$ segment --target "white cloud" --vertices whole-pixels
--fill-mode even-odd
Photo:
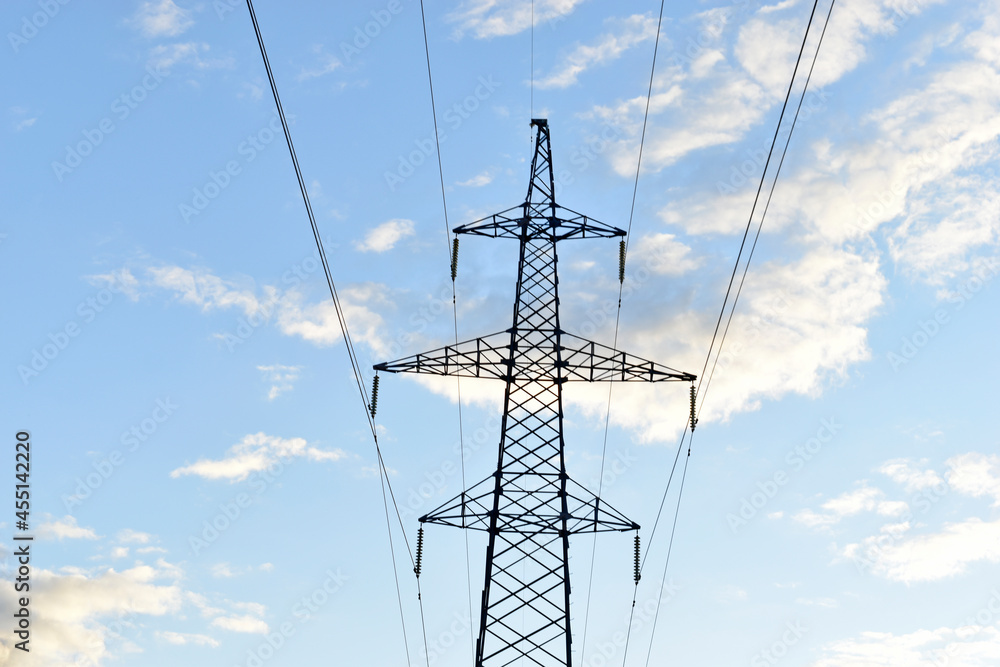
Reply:
[[[212,576],[219,578],[230,578],[244,575],[254,571],[255,568],[249,565],[235,568],[225,561],[212,566],[211,570]],[[255,569],[262,572],[269,572],[273,570],[274,566],[270,563],[263,563]]]
[[[76,518],[70,515],[66,515],[61,519],[51,519],[44,522],[37,528],[36,534],[39,539],[87,539],[91,540],[99,538],[93,529],[79,526]]]
[[[705,27],[699,32],[699,41],[694,53],[679,49],[659,66],[650,101],[650,127],[647,132],[643,156],[643,168],[655,171],[668,167],[693,151],[736,143],[768,117],[766,113],[783,100],[799,50],[809,11],[804,3],[786,4],[782,10],[761,11],[741,24],[731,45],[728,14],[702,12]],[[865,44],[875,37],[893,33],[897,0],[841,0],[834,12],[809,86],[812,92],[829,85],[857,67],[866,57]],[[609,153],[612,166],[623,177],[633,173],[646,99],[644,95],[593,108],[593,115],[621,127],[626,135],[612,143]],[[912,16],[943,0],[929,0],[910,8]],[[820,30],[812,31],[806,54],[813,53]],[[669,116],[665,121],[651,120],[660,114]]]
[[[881,490],[866,486],[862,486],[859,488],[842,494],[825,502],[821,506],[825,513],[819,513],[808,509],[802,510],[794,515],[795,520],[809,527],[816,527],[827,526],[837,523],[845,517],[854,515],[864,512],[876,511],[880,505],[881,499],[884,495]]]
[[[919,582],[943,580],[964,573],[970,565],[980,562],[1000,563],[1000,520],[990,522],[974,517],[960,522],[946,524],[940,532],[913,536],[905,540],[904,531],[883,530],[883,535],[868,537],[860,543],[849,544],[842,552],[845,557],[867,563],[872,572],[887,579],[908,584]]]
[[[174,579],[175,571],[173,567],[161,562],[156,566],[140,565],[121,572],[109,569],[92,573],[69,568],[63,574],[42,569],[33,572],[32,593],[32,655],[38,664],[63,665],[79,664],[102,665],[113,657],[109,646],[110,630],[104,623],[113,619],[122,619],[125,624],[134,623],[138,616],[162,616],[178,613],[182,606],[182,591]],[[0,606],[6,609],[14,608],[14,591],[9,586],[0,588]],[[11,633],[5,633],[0,639],[0,653],[12,647]]]
[[[249,285],[239,286],[232,282],[224,280],[203,269],[188,270],[177,266],[148,268],[154,285],[177,292],[182,302],[189,303],[200,307],[203,312],[234,307],[241,309],[247,316],[258,314],[262,309],[262,303],[258,298],[253,287]],[[276,287],[264,287],[264,296],[267,301],[273,301],[277,293]]]
[[[564,56],[553,72],[535,81],[535,85],[540,89],[565,88],[577,82],[579,75],[594,65],[604,64],[616,59],[629,49],[656,36],[657,20],[648,16],[635,15],[622,19],[608,19],[612,31],[599,36],[594,44],[578,44],[574,49]]]
[[[819,649],[823,655],[818,661],[810,663],[810,667],[900,667],[939,667],[946,664],[950,667],[994,667],[1000,657],[1000,631],[995,623],[985,626],[972,624],[952,628],[920,629],[904,634],[868,631],[855,637],[826,643]],[[995,620],[995,615],[991,613],[987,616]]]
[[[516,34],[530,27],[532,22],[532,0],[466,0],[447,18],[450,22],[458,24],[453,34],[457,39],[470,31],[476,39],[491,38]],[[535,0],[534,5],[534,21],[536,25],[545,22],[555,22],[569,15],[584,0]]]
[[[921,461],[919,466],[909,459],[901,458],[887,461],[879,467],[878,471],[888,476],[895,482],[902,485],[909,492],[915,492],[940,485],[944,482],[934,470],[921,468],[927,461]]]
[[[148,38],[178,36],[194,24],[190,11],[179,7],[171,0],[143,1],[128,23]]]
[[[389,348],[390,333],[385,325],[385,321],[376,309],[386,310],[393,308],[384,285],[372,283],[348,285],[339,290],[342,309],[354,342],[366,342],[377,356],[383,356]],[[278,311],[277,326],[285,335],[296,335],[309,342],[322,346],[331,345],[343,336],[333,303],[329,299],[310,305],[304,304],[300,295],[292,292],[282,303]]]
[[[217,460],[201,459],[194,463],[176,469],[171,472],[171,477],[176,478],[186,475],[195,475],[209,480],[226,479],[232,482],[242,481],[254,472],[268,469],[280,461],[299,457],[314,461],[337,461],[346,457],[347,453],[340,449],[323,450],[309,445],[305,439],[299,438],[285,439],[260,432],[244,436],[241,442],[229,448],[225,457]]]
[[[261,619],[251,615],[243,615],[241,616],[221,616],[214,619],[211,624],[213,627],[217,627],[234,632],[256,634],[267,634],[269,629],[267,623]]]
[[[120,662],[122,658],[137,659],[134,654],[144,652],[138,640],[146,629],[155,630],[157,639],[178,645],[218,646],[219,642],[205,634],[187,634],[158,629],[175,621],[188,621],[192,605],[207,621],[222,620],[214,626],[245,631],[253,628],[252,619],[266,616],[266,608],[258,603],[223,599],[218,604],[210,604],[208,597],[182,588],[187,576],[180,566],[159,559],[153,564],[136,563],[133,567],[119,571],[112,567],[84,568],[65,566],[56,572],[37,567],[32,573],[31,591],[32,637],[31,647],[32,665],[89,665],[99,667]],[[15,652],[13,633],[2,633],[0,637],[0,664],[6,664]],[[0,587],[0,609],[13,610],[18,593],[8,586]],[[142,543],[144,534],[126,528],[117,535],[126,541]],[[63,521],[74,526],[76,521]]]
[[[139,288],[139,281],[131,272],[128,268],[124,268],[103,274],[99,274],[86,276],[86,280],[92,285],[103,287],[113,292],[125,294],[131,301],[137,301],[140,295]]]
[[[364,241],[354,243],[356,249],[361,252],[372,252],[381,253],[392,249],[400,240],[415,235],[414,221],[406,219],[392,219],[370,230],[365,236]]]
[[[265,382],[271,384],[268,396],[268,400],[273,400],[283,393],[290,391],[294,388],[294,382],[299,378],[300,366],[288,366],[276,364],[267,366],[258,366],[257,369],[263,373]]]
[[[272,285],[256,286],[249,278],[239,281],[225,280],[204,269],[188,269],[177,266],[159,266],[147,270],[152,285],[176,293],[181,302],[197,306],[205,313],[234,308],[240,310],[255,327],[272,321],[284,335],[295,336],[319,346],[328,346],[340,340],[342,334],[333,304],[327,298],[311,304],[305,302],[305,296],[296,287],[283,291]],[[382,317],[376,310],[391,310],[394,306],[384,285],[373,283],[340,286],[338,291],[344,313],[354,341],[367,343],[380,356],[388,349],[391,338]],[[225,343],[232,333],[215,335]]]
[[[118,541],[122,543],[143,544],[147,544],[151,541],[153,536],[147,533],[142,532],[129,529],[123,529],[117,535]]]
[[[19,132],[31,127],[36,123],[37,119],[36,116],[32,118],[24,119],[16,124],[15,129]]]
[[[482,187],[489,184],[493,181],[493,174],[488,170],[476,175],[464,181],[456,183],[462,187]]]
[[[232,68],[235,63],[233,57],[217,58],[208,58],[207,55],[211,48],[207,43],[186,42],[166,45],[157,45],[150,50],[150,63],[153,67],[168,71],[176,64],[187,64],[201,70],[223,68]]]
[[[169,643],[175,645],[197,645],[208,646],[214,648],[220,646],[220,642],[211,637],[202,634],[180,633],[169,631],[157,631],[156,636]]]
[[[165,553],[168,551],[162,547],[142,547],[135,550],[137,554]]]
[[[661,233],[642,236],[629,252],[631,257],[627,259],[627,268],[644,267],[654,275],[679,276],[697,268],[701,265],[702,260],[691,256],[691,248],[676,239],[675,235],[667,233]]]
[[[230,578],[238,575],[232,569],[229,563],[219,563],[212,566],[211,570],[212,576],[220,578]]]
[[[314,78],[318,78],[333,72],[342,66],[341,61],[335,56],[325,51],[322,45],[315,45],[312,50],[316,57],[318,62],[317,66],[310,69],[303,69],[297,77],[297,80],[302,81]]]
[[[824,608],[837,608],[839,605],[835,599],[831,598],[798,598],[794,601],[798,604],[809,606],[818,606]]]
[[[975,497],[988,496],[994,499],[994,506],[1000,506],[1000,456],[995,454],[989,455],[973,452],[953,457],[946,462],[951,468],[946,475],[951,488],[960,493]]]
[[[128,557],[129,551],[128,547],[121,546],[119,547],[114,547],[111,552],[110,557],[113,559],[119,559]]]

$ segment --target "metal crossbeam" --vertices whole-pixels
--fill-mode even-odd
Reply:
[[[554,349],[547,348],[545,344],[537,346],[542,354],[535,360],[516,365],[511,350],[511,330],[504,331],[400,359],[375,365],[374,370],[397,373],[403,372],[510,380],[528,379],[538,381],[639,382],[694,381],[694,375],[676,370],[602,344],[560,331],[560,348],[554,350],[555,332],[542,332],[550,334]],[[562,366],[558,368],[547,363],[556,353],[560,353]]]
[[[637,530],[639,526],[569,477],[565,464],[562,387],[566,381],[634,382],[695,381],[695,376],[562,331],[560,326],[556,243],[570,239],[622,237],[626,232],[555,204],[548,121],[533,119],[537,133],[527,196],[523,204],[453,230],[457,233],[519,240],[518,276],[512,326],[504,331],[374,366],[376,371],[501,379],[506,384],[497,471],[421,518],[421,522],[485,531],[489,535],[475,661],[475,667],[506,667],[516,661],[542,667],[569,667],[572,662],[572,635],[570,621],[569,538],[572,534]]]

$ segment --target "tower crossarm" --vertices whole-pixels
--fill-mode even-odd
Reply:
[[[663,382],[668,381],[696,381],[696,375],[680,371],[614,348],[564,332],[561,334],[562,376],[565,381]]]
[[[394,373],[406,372],[448,376],[507,379],[510,374],[510,333],[505,331],[451,345],[397,360],[374,365],[373,370]]]
[[[380,363],[373,367],[377,371],[396,373],[406,372],[448,376],[560,382],[573,381],[599,382],[603,381],[637,382],[694,381],[696,376],[650,361],[629,353],[564,332],[550,341],[559,341],[559,355],[539,344],[533,351],[537,354],[511,354],[511,331],[509,330],[447,346],[394,361]]]
[[[555,478],[529,492],[519,488],[519,482],[527,481],[527,474],[521,480],[517,474],[504,473],[505,485],[504,503],[497,509],[496,531],[559,535],[564,530],[569,534],[604,532],[621,532],[639,529],[639,525],[629,519],[584,487],[571,479],[567,479],[567,515],[552,509],[551,503],[546,502],[548,496],[556,496],[559,488],[559,480]],[[430,523],[477,530],[490,531],[495,479],[492,475],[419,519],[420,523]]]
[[[558,241],[576,238],[604,238],[625,237],[626,231],[599,221],[562,206],[528,202],[455,228],[454,233],[484,236],[492,238],[509,238],[521,240],[541,239]]]

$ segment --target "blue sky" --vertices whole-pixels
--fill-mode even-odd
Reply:
[[[3,431],[32,433],[33,651],[27,657],[0,634],[0,663],[15,665],[282,665],[407,663],[375,456],[273,104],[246,8],[239,2],[4,2],[2,169],[6,206],[0,225],[0,271],[5,284]],[[685,387],[632,385],[613,391],[603,497],[641,525],[649,559],[639,589],[627,663],[696,665],[995,665],[1000,659],[1000,463],[992,420],[1000,200],[995,169],[1000,147],[1000,7],[996,1],[839,0],[697,432],[665,587],[659,591],[668,531],[649,537],[687,407]],[[261,1],[256,10],[362,367],[451,341],[451,285],[418,2],[277,3]],[[812,3],[770,3],[669,2],[664,18],[633,225],[620,347],[690,372],[699,372]],[[450,226],[456,226],[523,201],[531,151],[530,117],[549,118],[561,203],[618,227],[627,224],[659,3],[537,0],[531,73],[530,3],[519,0],[454,0],[426,7]],[[460,491],[459,425],[454,383],[385,375],[377,414],[382,446],[411,547],[419,516]],[[576,664],[620,664],[631,596],[631,536],[609,534],[598,542],[592,592],[588,590],[592,540],[572,542]],[[422,587],[431,665],[464,665],[472,659],[464,535],[434,527],[427,531]],[[513,243],[468,237],[461,242],[457,322],[463,340],[507,327],[517,267]],[[618,245],[597,239],[565,247],[561,264],[563,322],[568,330],[610,343],[614,335]],[[604,385],[567,389],[567,454],[571,475],[597,490],[607,397]],[[500,384],[462,382],[466,474],[471,484],[495,467]],[[397,525],[393,537],[411,663],[425,665],[414,579]],[[480,598],[484,543],[469,536],[472,599]],[[13,515],[2,517],[4,577],[13,576]],[[12,585],[0,589],[4,614],[15,605]]]

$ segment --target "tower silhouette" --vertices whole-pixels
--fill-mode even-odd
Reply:
[[[636,530],[640,527],[568,476],[565,464],[562,387],[566,381],[623,381],[638,382],[695,381],[694,376],[565,332],[560,325],[556,244],[570,239],[624,237],[626,232],[556,204],[549,129],[546,119],[531,120],[537,131],[527,196],[523,204],[454,229],[456,234],[516,239],[519,243],[518,273],[511,329],[375,366],[375,370],[498,379],[506,383],[496,472],[419,519],[421,523],[440,524],[488,532],[488,538],[475,667],[502,667],[524,658],[526,664],[569,667],[572,663],[570,616],[569,538],[572,534]]]

